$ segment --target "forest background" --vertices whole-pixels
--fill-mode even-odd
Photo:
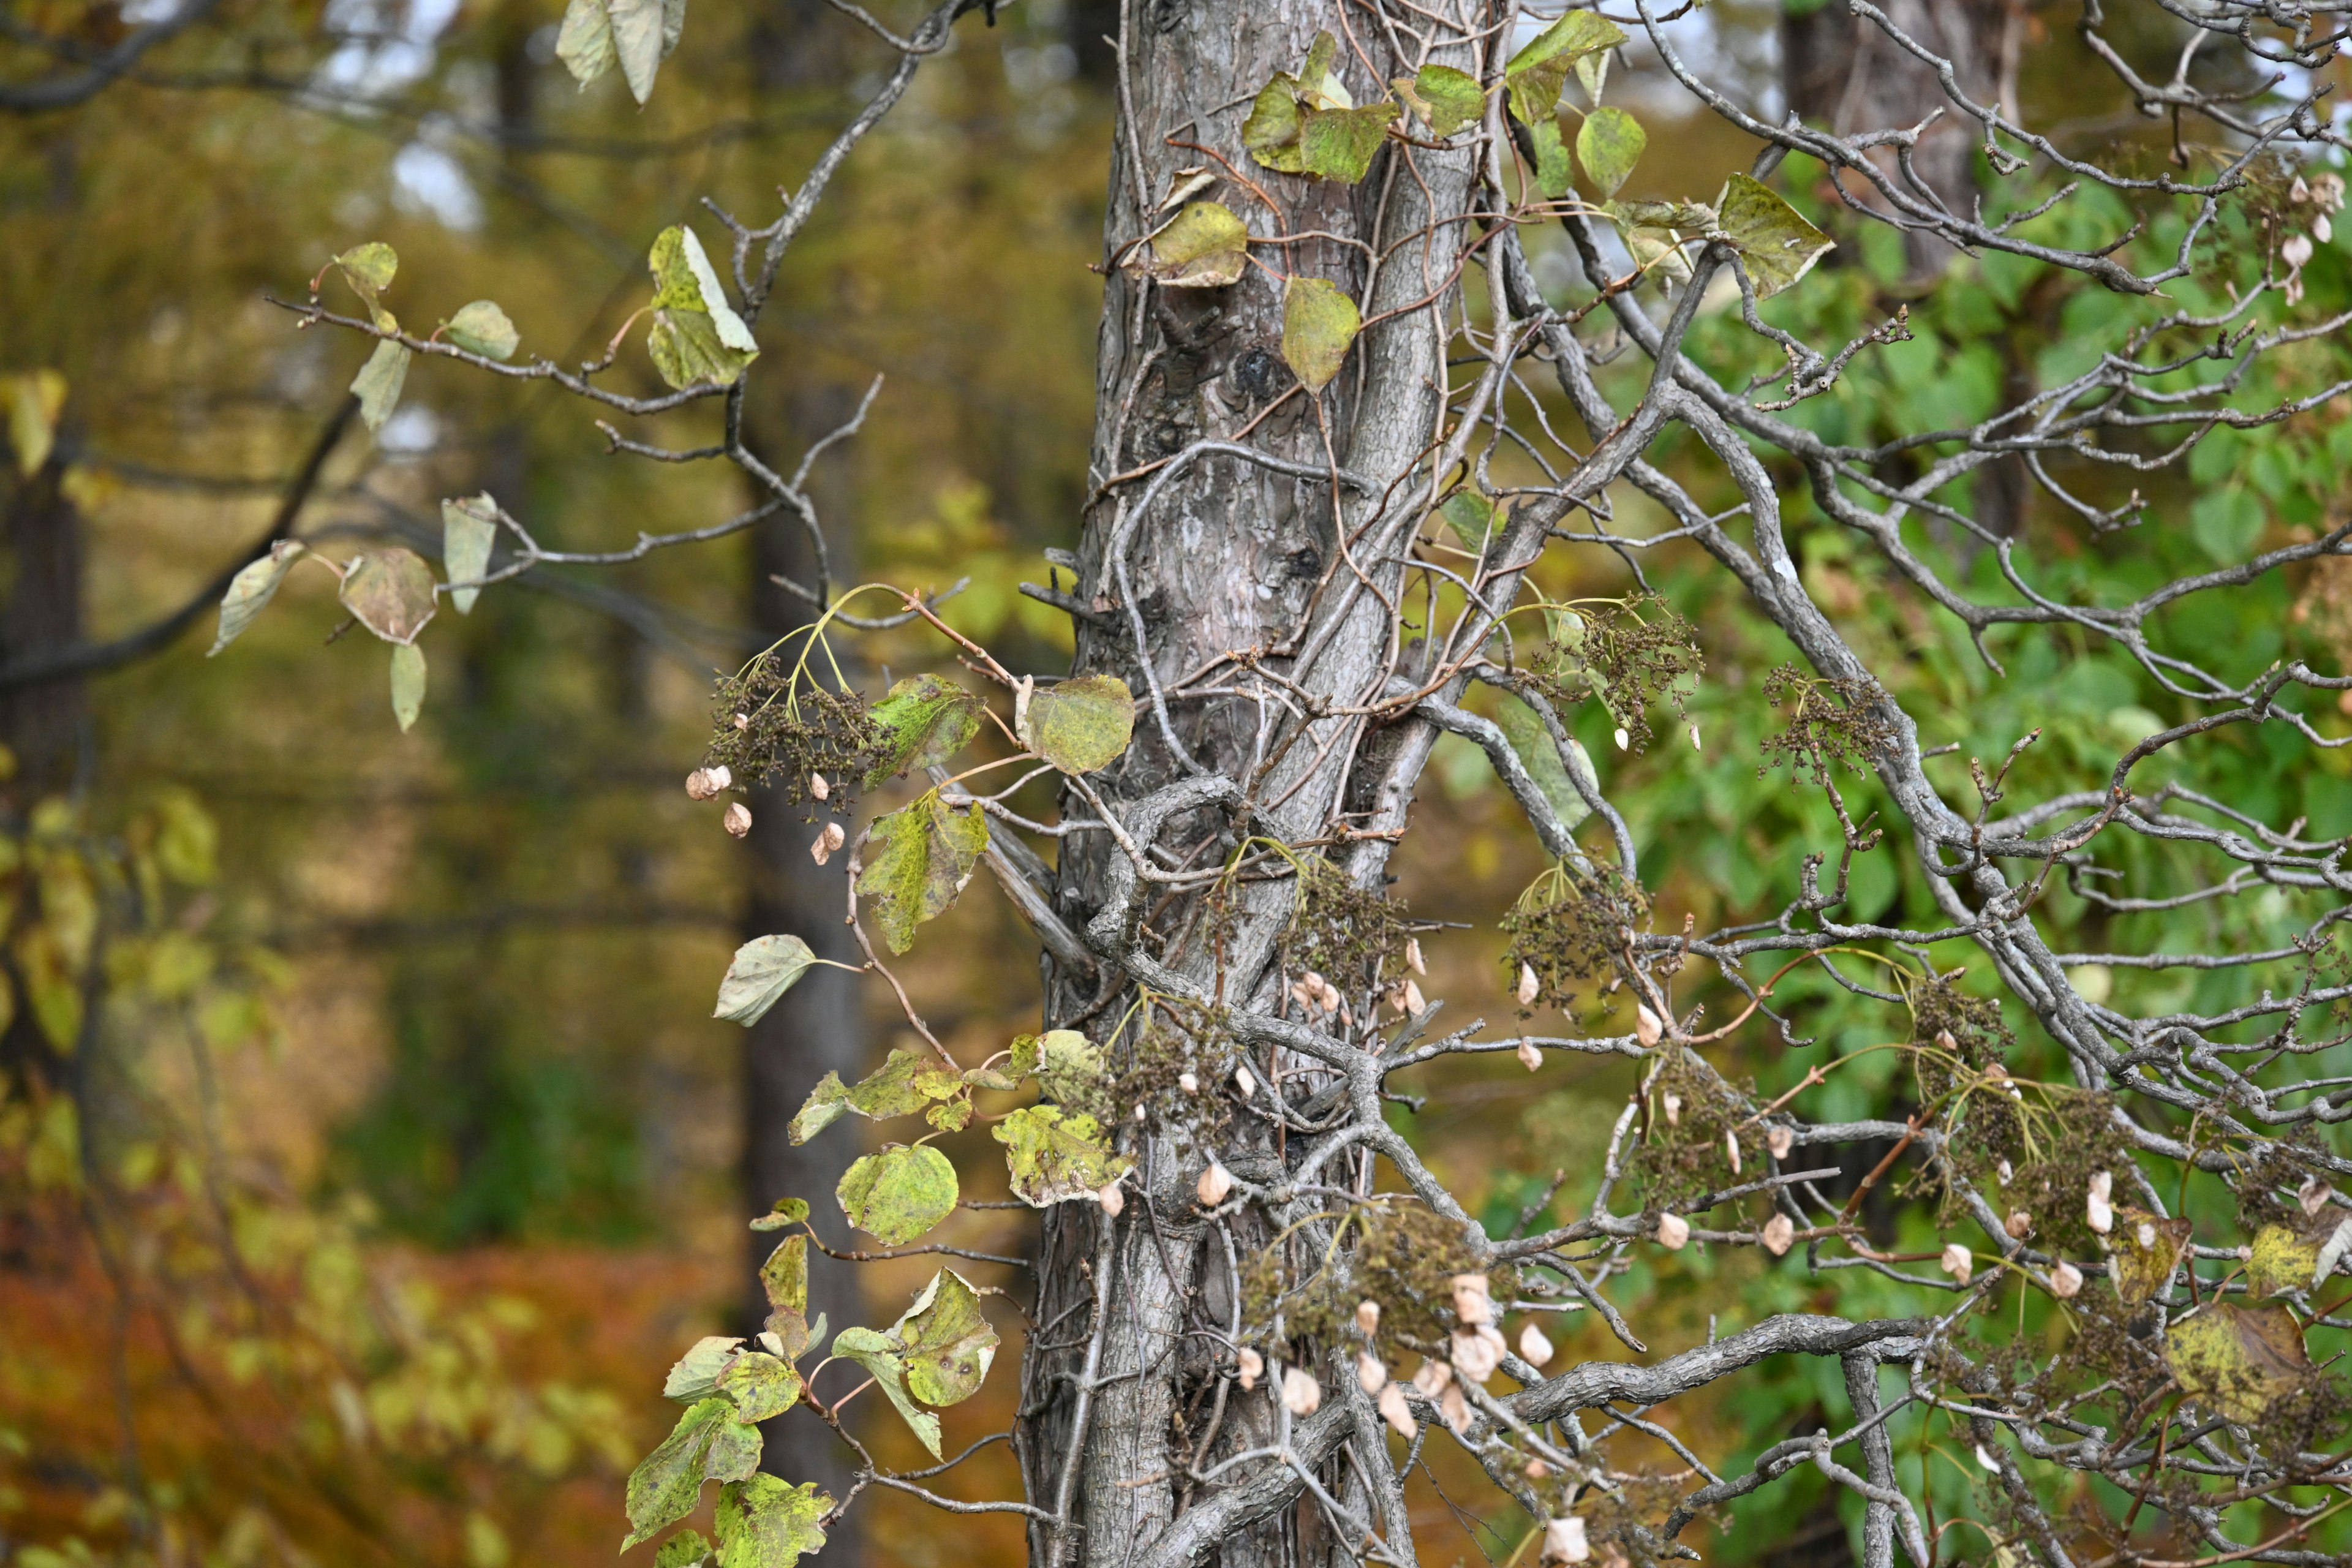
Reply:
[[[750,533],[607,574],[541,569],[436,633],[431,700],[410,732],[394,726],[372,638],[318,647],[323,577],[219,660],[203,658],[220,577],[274,533],[438,548],[438,498],[492,489],[551,546],[609,548],[731,510],[725,480],[612,460],[593,424],[545,390],[419,367],[398,415],[371,437],[346,405],[359,344],[295,329],[287,300],[338,250],[382,238],[447,303],[494,294],[538,351],[587,358],[638,300],[647,236],[794,179],[887,57],[816,0],[701,13],[645,110],[611,80],[579,92],[554,59],[555,12],[539,0],[272,0],[56,103],[0,99],[0,384],[5,396],[0,704],[7,878],[63,908],[85,887],[88,916],[16,933],[0,1065],[0,1562],[583,1563],[610,1559],[626,1468],[667,1421],[651,1381],[694,1336],[745,1324],[745,1220],[781,1193],[773,1131],[825,1066],[878,1061],[902,1024],[835,1009],[824,1039],[702,1019],[729,952],[812,895],[797,837],[735,843],[678,786],[708,738],[709,681],[793,624],[768,579],[790,551]],[[762,321],[776,362],[748,415],[787,450],[838,426],[883,378],[860,430],[821,459],[815,482],[867,575],[958,594],[950,621],[1029,668],[1059,668],[1069,622],[1019,589],[1075,540],[1091,419],[1115,7],[1024,0],[955,39],[844,173]],[[1776,637],[1727,602],[1698,619],[1713,674],[1691,706],[1710,744],[1624,759],[1591,732],[1670,917],[1719,924],[1786,900],[1804,848],[1835,838],[1824,803],[1758,769],[1761,714],[1736,690],[1780,658]],[[2096,331],[2111,296],[2042,286],[1987,262],[1912,313],[1913,338],[1858,364],[1815,416],[1864,427],[1967,424],[2019,373]],[[2094,762],[2157,725],[2116,657],[2037,644],[2030,721],[1983,701],[1955,637],[1819,531],[1805,538],[1807,585],[1843,616],[1876,603],[1922,725],[1997,752],[2030,721]],[[1563,1171],[1572,1208],[1627,1088],[1622,1064],[1553,1065],[1532,1081],[1511,1062],[1455,1067],[1446,1093],[1401,1124],[1499,1232]],[[1397,888],[1423,917],[1461,923],[1431,945],[1432,991],[1507,1005],[1494,917],[1544,862],[1474,748],[1445,741]],[[2149,575],[2309,531],[2340,504],[2352,423],[2336,409],[2200,449]],[[992,890],[940,920],[911,984],[941,1037],[985,1055],[1034,1023],[1034,941]],[[2085,146],[2162,148],[2165,137],[2085,65],[2061,6],[2019,5],[2011,69],[2028,110]],[[2323,572],[2273,577],[2229,602],[2212,639],[2343,668],[2352,590]],[[1724,0],[1675,24],[1683,47],[1756,104],[1786,103],[1785,40],[1811,7]],[[1753,150],[1646,79],[1636,48],[1622,89],[1652,127],[1633,196],[1712,188]],[[0,81],[65,79],[149,19],[139,6],[26,0],[0,31]],[[1713,1315],[1801,1304],[1802,1272],[1702,1252],[1657,1270],[1643,1320],[1699,1338]],[[1845,1563],[1853,1511],[1801,1482],[1755,1499],[1705,1546],[1711,1561]],[[1015,1531],[876,1507],[833,1548],[878,1564],[1018,1561]],[[1807,307],[1859,322],[1916,294],[1899,239],[1819,214],[1840,243]],[[1817,1374],[1797,1368],[1702,1410],[1718,1447],[1752,1450],[1820,1421]],[[2273,800],[2261,739],[2244,743],[2240,804],[2352,831],[2352,757],[2317,752],[2300,801]],[[1430,1500],[1433,1556],[1507,1556],[1521,1526],[1500,1534]],[[818,1283],[892,1313],[919,1279],[881,1270]],[[1919,900],[1883,857],[1857,864],[1862,913]],[[2305,268],[2317,308],[2341,309],[2344,268],[2328,246]],[[975,1433],[1003,1425],[1008,1379],[955,1417]],[[2237,980],[2152,977],[2210,1011]],[[1891,1056],[1840,1079],[1859,1104],[1885,1089]],[[1549,593],[1621,591],[1602,569]],[[958,1486],[1003,1491],[1009,1477],[978,1465]]]

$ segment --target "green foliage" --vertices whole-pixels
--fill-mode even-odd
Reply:
[[[1310,393],[1318,392],[1336,376],[1360,328],[1360,318],[1356,303],[1329,280],[1293,276],[1285,286],[1282,358]]]
[[[453,318],[442,323],[436,334],[467,352],[502,362],[511,358],[520,342],[519,333],[502,308],[490,300],[478,300],[463,306]]]
[[[1165,288],[1218,288],[1238,281],[1247,266],[1247,227],[1223,202],[1189,203],[1173,221],[1159,231],[1150,241],[1150,275]]]
[[[1017,1110],[992,1129],[992,1135],[1005,1146],[1013,1194],[1035,1207],[1089,1198],[1132,1165],[1130,1160],[1111,1151],[1107,1134],[1093,1116],[1051,1105],[1038,1105]]]
[[[756,339],[732,307],[695,232],[689,227],[673,225],[657,235],[648,260],[656,290],[647,346],[657,372],[671,387],[681,390],[698,384],[732,385],[760,353]],[[616,26],[623,5],[635,12],[658,4],[660,0],[620,0],[614,6]]]
[[[981,1310],[979,1297],[971,1285],[951,1269],[939,1271],[889,1331],[900,1343],[897,1353],[904,1367],[908,1392],[922,1404],[943,1407],[958,1404],[980,1391],[1001,1341]]]
[[[739,946],[721,982],[712,1016],[749,1026],[758,1022],[816,962],[806,942],[796,935],[783,934],[758,937]]]
[[[800,1557],[820,1552],[826,1537],[819,1523],[834,1508],[834,1500],[809,1482],[793,1486],[772,1476],[760,1475],[721,1489],[716,1517],[719,1568],[790,1568]]]
[[[1596,13],[1571,9],[1509,58],[1505,67],[1505,83],[1511,112],[1530,128],[1550,121],[1559,106],[1569,71],[1588,58],[1613,49],[1626,41],[1623,30]]]
[[[1719,233],[1735,247],[1759,299],[1769,298],[1795,285],[1834,244],[1773,191],[1744,174],[1729,175],[1716,203]]]
[[[977,805],[961,813],[949,807],[934,790],[907,807],[875,820],[869,830],[863,870],[856,884],[858,892],[870,900],[874,917],[893,952],[903,953],[912,946],[916,927],[950,909],[969,879],[990,838],[987,819]]]
[[[1132,737],[1135,704],[1126,683],[1116,676],[1094,675],[1067,679],[1038,690],[1028,700],[1023,721],[1016,724],[1023,740],[1040,756],[1063,772],[1078,775],[1105,768],[1124,754]]]
[[[298,541],[287,540],[274,542],[267,554],[237,571],[221,604],[217,635],[206,656],[215,657],[237,637],[266,607],[307,547]]]
[[[865,784],[871,789],[887,777],[947,763],[970,743],[980,729],[982,703],[975,694],[948,679],[925,673],[899,680],[871,710],[870,717],[877,732],[877,759],[866,773]]]
[[[404,733],[411,729],[421,711],[427,688],[427,667],[424,652],[412,642],[396,644],[392,649],[390,668],[391,703],[398,727]]]
[[[836,1195],[844,1213],[854,1224],[892,1247],[913,1241],[938,1225],[955,1209],[960,1189],[953,1165],[936,1149],[926,1144],[914,1146],[888,1145],[853,1163],[841,1179]]]
[[[1646,146],[1646,133],[1634,117],[1619,108],[1598,108],[1586,117],[1579,132],[1576,145],[1577,156],[1588,177],[1604,198],[1612,197],[1630,176]]]
[[[1440,64],[1423,65],[1415,77],[1396,79],[1391,84],[1407,109],[1421,119],[1432,135],[1444,139],[1484,115],[1486,93],[1475,77],[1452,67]]]
[[[478,580],[488,573],[498,530],[498,507],[494,498],[486,491],[471,498],[442,500],[444,570],[450,584],[463,584]],[[451,603],[461,615],[469,615],[481,589],[460,586],[450,589]]]

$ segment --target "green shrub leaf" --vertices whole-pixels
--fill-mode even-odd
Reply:
[[[1646,147],[1646,133],[1634,117],[1622,109],[1601,108],[1587,116],[1577,137],[1576,153],[1586,174],[1603,198],[1613,197],[1627,179]]]
[[[1423,66],[1414,79],[1398,78],[1391,83],[1402,101],[1436,137],[1443,138],[1478,120],[1485,112],[1486,94],[1475,78],[1454,68],[1434,64]]]
[[[625,1494],[626,1515],[634,1530],[621,1549],[626,1551],[692,1511],[697,1505],[714,1443],[723,1426],[732,1422],[733,1405],[722,1397],[698,1401],[681,1415],[672,1433],[640,1462],[628,1479]],[[753,1431],[755,1465],[757,1433]],[[730,1460],[736,1458],[730,1444]]]
[[[390,418],[401,397],[412,352],[392,339],[382,339],[350,384],[349,391],[360,400],[361,416],[370,432],[377,430]]]
[[[346,565],[338,598],[358,621],[379,638],[397,644],[411,644],[437,610],[436,585],[430,568],[420,556],[404,547],[389,546],[353,557]]]
[[[980,1390],[1001,1340],[982,1311],[977,1292],[953,1270],[940,1269],[890,1331],[899,1341],[909,1392],[923,1404],[944,1407],[962,1401]]]
[[[1062,772],[1080,775],[1105,767],[1125,753],[1132,736],[1136,703],[1125,681],[1112,675],[1093,675],[1066,680],[1036,691],[1026,706],[1023,739],[1040,756]]]
[[[1717,226],[1722,236],[1735,247],[1759,299],[1768,298],[1795,285],[1834,244],[1771,189],[1745,174],[1734,174],[1728,178],[1717,202]]]
[[[722,980],[712,1016],[749,1026],[759,1022],[814,963],[814,956],[804,941],[794,934],[778,934],[757,938],[738,948]]]
[[[826,1538],[818,1522],[834,1508],[834,1500],[809,1482],[793,1486],[773,1476],[758,1475],[721,1489],[715,1521],[719,1568],[790,1568],[800,1557],[820,1552]]]
[[[274,542],[267,553],[236,573],[221,604],[215,641],[208,650],[207,657],[217,655],[243,632],[272,599],[296,561],[308,548],[298,541],[283,540]]]
[[[1621,46],[1626,38],[1621,27],[1591,11],[1571,10],[1511,58],[1505,67],[1505,82],[1512,112],[1531,130],[1555,115],[1569,70],[1583,58]]]
[[[881,1390],[935,1458],[940,1457],[940,1425],[938,1416],[917,1407],[908,1397],[904,1384],[906,1367],[901,1352],[904,1344],[894,1336],[866,1328],[856,1327],[845,1329],[835,1339],[831,1353],[855,1361],[873,1376]]]
[[[841,1180],[835,1196],[851,1223],[892,1247],[903,1245],[928,1232],[953,1211],[960,1194],[953,1165],[937,1149],[925,1145],[889,1145],[854,1163]]]
[[[979,731],[982,703],[978,696],[953,682],[935,675],[922,674],[897,681],[869,714],[879,733],[879,761],[864,780],[869,789],[896,774],[948,762]]]
[[[412,643],[394,645],[392,653],[390,673],[391,702],[398,727],[404,733],[410,730],[420,714],[427,686],[427,664],[422,650]]]
[[[617,60],[614,38],[604,0],[569,0],[559,31],[556,47],[557,55],[583,89],[611,70]]]
[[[949,809],[934,791],[904,808],[877,819],[869,830],[865,864],[857,883],[857,892],[872,900],[875,918],[893,953],[904,953],[911,946],[917,926],[950,908],[970,878],[990,836],[985,817],[976,805],[964,813]]]
[[[1360,327],[1360,318],[1356,304],[1332,282],[1318,279],[1293,277],[1286,288],[1281,356],[1311,393],[1318,392],[1335,377]]]
[[[799,1373],[787,1361],[763,1352],[749,1352],[736,1358],[719,1374],[717,1390],[734,1403],[739,1420],[749,1423],[762,1422],[789,1409],[799,1398],[803,1389]],[[730,1476],[720,1479],[739,1479],[742,1478]]]
[[[470,301],[442,326],[442,335],[457,348],[499,361],[509,359],[519,344],[519,333],[500,306],[489,300]]]
[[[442,501],[441,508],[444,525],[443,552],[444,569],[450,584],[477,581],[487,574],[497,534],[497,502],[487,491],[474,497]],[[451,590],[452,605],[461,614],[469,614],[481,591],[477,587],[457,587]]]
[[[1192,203],[1152,238],[1150,275],[1168,288],[1212,288],[1228,286],[1239,279],[1246,267],[1247,229],[1239,217],[1222,203],[1212,201]]]
[[[1041,1208],[1061,1202],[1087,1198],[1128,1169],[1132,1162],[1110,1151],[1107,1131],[1090,1116],[1041,1104],[1017,1110],[992,1129],[994,1138],[1006,1146],[1012,1190],[1027,1204]]]
[[[1361,181],[1367,174],[1370,162],[1386,137],[1388,126],[1398,112],[1396,104],[1384,102],[1360,108],[1306,110],[1300,132],[1299,143],[1302,172],[1351,184]]]

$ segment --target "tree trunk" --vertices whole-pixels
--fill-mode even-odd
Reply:
[[[1181,861],[1214,867],[1245,833],[1301,844],[1330,841],[1344,811],[1399,821],[1428,738],[1409,724],[1371,731],[1356,717],[1297,723],[1249,701],[1168,695],[1164,728],[1150,687],[1174,688],[1231,652],[1254,650],[1316,699],[1343,708],[1378,696],[1391,658],[1390,613],[1364,580],[1392,599],[1426,478],[1414,468],[1443,431],[1443,312],[1454,299],[1454,259],[1465,246],[1472,166],[1468,153],[1384,150],[1359,185],[1277,174],[1243,159],[1237,132],[1253,98],[1276,71],[1297,72],[1328,11],[1301,5],[1139,3],[1124,11],[1126,67],[1107,222],[1107,261],[1152,228],[1179,169],[1220,165],[1181,142],[1213,146],[1281,209],[1229,177],[1213,192],[1261,238],[1315,231],[1326,236],[1253,251],[1274,273],[1332,280],[1374,321],[1320,398],[1300,390],[1282,357],[1283,284],[1256,268],[1227,289],[1169,289],[1113,271],[1098,334],[1097,416],[1078,594],[1098,615],[1081,624],[1076,671],[1118,673],[1139,695],[1137,738],[1125,761],[1092,781],[1116,814],[1190,775],[1255,803],[1248,823],[1221,806],[1171,816],[1159,841]],[[1180,1125],[1128,1131],[1141,1188],[1109,1228],[1094,1205],[1060,1205],[1045,1216],[1036,1334],[1024,1367],[1022,1453],[1034,1504],[1074,1519],[1070,1533],[1033,1526],[1033,1562],[1111,1564],[1212,1556],[1228,1566],[1354,1561],[1345,1543],[1304,1537],[1288,1492],[1257,1509],[1237,1502],[1249,1483],[1195,1486],[1183,1472],[1272,1440],[1278,1417],[1265,1384],[1245,1394],[1222,1374],[1235,1287],[1219,1230],[1202,1222],[1192,1192],[1207,1154]],[[1277,1011],[1272,956],[1291,910],[1287,883],[1247,887],[1219,952],[1191,895],[1151,912],[1157,960],[1237,1009]],[[1328,1491],[1385,1533],[1404,1524],[1365,1499],[1364,1479],[1392,1493],[1388,1452],[1372,1421],[1346,1466],[1332,1444],[1307,1455]],[[1120,853],[1099,833],[1065,837],[1056,909],[1081,930],[1101,910]],[[1419,66],[1360,25],[1336,66],[1359,103],[1376,101]],[[1097,997],[1092,978],[1052,970],[1046,1019],[1108,1037],[1129,997]],[[1284,1163],[1264,1125],[1240,1117],[1215,1152],[1234,1173],[1267,1181]],[[1234,436],[1262,416],[1249,445],[1303,468],[1299,478],[1223,456],[1191,456],[1144,479],[1110,480]],[[1204,1034],[1188,1048],[1222,1082],[1238,1060],[1233,1038]],[[1362,886],[1379,887],[1388,846],[1370,840],[1344,861]],[[1369,482],[1335,516],[1332,464]],[[1448,37],[1432,59],[1480,72],[1474,49]],[[1220,1526],[1199,1542],[1171,1526],[1186,1511]],[[1238,1222],[1234,1239],[1244,1260],[1273,1239]],[[1112,1071],[1133,1065],[1133,1031],[1109,1039]],[[1299,1064],[1247,1055],[1269,1084]],[[1352,1157],[1322,1179],[1359,1181]],[[1066,818],[1095,815],[1074,791]]]

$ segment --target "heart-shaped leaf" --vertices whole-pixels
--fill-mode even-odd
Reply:
[[[1395,104],[1384,102],[1360,108],[1306,110],[1299,133],[1301,171],[1310,174],[1351,184],[1361,181],[1387,134],[1388,126],[1398,111]]]
[[[738,1420],[756,1424],[780,1415],[797,1402],[803,1389],[800,1373],[784,1360],[763,1352],[750,1352],[736,1358],[721,1373],[717,1383],[718,1392],[734,1403]]]
[[[1628,177],[1646,147],[1646,133],[1633,115],[1619,108],[1602,108],[1587,116],[1579,132],[1576,147],[1578,160],[1602,198],[1613,197]]]
[[[604,0],[569,0],[559,31],[556,46],[557,55],[583,89],[612,69],[617,59],[614,39]]]
[[[1325,279],[1294,277],[1286,285],[1282,357],[1310,393],[1321,391],[1337,374],[1359,331],[1361,320],[1356,304],[1334,284]]]
[[[996,1140],[1006,1146],[1012,1190],[1026,1203],[1040,1209],[1056,1203],[1089,1198],[1130,1166],[1131,1162],[1111,1151],[1107,1133],[1093,1117],[1049,1104],[1018,1110],[992,1130]]]
[[[306,547],[298,541],[281,540],[272,544],[268,553],[236,572],[221,604],[218,631],[206,657],[215,656],[238,637],[270,601]]]
[[[947,807],[934,791],[907,807],[877,819],[871,826],[856,889],[872,903],[875,918],[894,954],[910,948],[918,926],[951,908],[989,841],[988,821],[976,805],[962,813]]]
[[[750,1026],[764,1016],[814,963],[814,956],[804,941],[796,935],[782,934],[760,937],[739,946],[721,982],[713,1016]]]
[[[637,1465],[627,1481],[625,1508],[633,1530],[622,1550],[627,1550],[694,1510],[713,1457],[713,1447],[726,1427],[735,1425],[733,1405],[724,1398],[711,1398],[694,1404],[681,1415],[672,1433]],[[728,1451],[720,1458],[730,1468],[740,1458],[731,1434]],[[756,1428],[751,1430],[753,1465],[758,1454]]]
[[[2312,1372],[2301,1330],[2294,1315],[2284,1306],[2242,1307],[2214,1303],[2171,1326],[2166,1335],[2165,1362],[2183,1389],[2232,1422],[2258,1422],[2278,1398],[2298,1387]]]
[[[1192,202],[1152,238],[1150,275],[1167,288],[1212,288],[1227,286],[1238,280],[1246,268],[1247,230],[1240,219],[1222,202]]]
[[[1082,775],[1108,765],[1126,752],[1132,736],[1136,703],[1125,682],[1113,675],[1093,675],[1068,679],[1036,691],[1026,705],[1024,740],[1037,754],[1064,773]]]
[[[913,1240],[931,1229],[954,1210],[960,1191],[953,1167],[942,1153],[929,1145],[908,1146],[891,1145],[855,1161],[842,1179],[835,1194],[843,1210],[853,1224],[893,1247]]]
[[[1550,119],[1557,110],[1568,72],[1579,60],[1601,51],[1613,48],[1625,42],[1625,34],[1614,24],[1589,10],[1569,10],[1548,29],[1516,53],[1505,66],[1505,79],[1511,111],[1531,129]]]
[[[869,713],[879,733],[878,761],[864,780],[869,789],[897,773],[944,763],[968,744],[980,729],[982,701],[973,692],[936,675],[923,674],[898,680]]]
[[[442,336],[463,350],[499,361],[509,359],[519,344],[519,334],[501,307],[492,300],[479,300],[463,306],[442,328]]]
[[[1454,68],[1438,64],[1424,65],[1413,79],[1396,79],[1391,84],[1401,100],[1436,137],[1443,138],[1484,116],[1486,94],[1475,78]]]
[[[890,1331],[900,1342],[899,1355],[905,1366],[909,1392],[923,1404],[942,1407],[960,1403],[980,1390],[1001,1339],[982,1312],[976,1291],[952,1269],[940,1270]]]
[[[793,1486],[771,1475],[758,1475],[721,1489],[715,1521],[720,1568],[790,1568],[800,1557],[820,1552],[826,1542],[819,1523],[834,1508],[834,1500],[811,1482]]]
[[[894,1335],[859,1326],[843,1330],[835,1340],[831,1353],[855,1361],[874,1377],[876,1384],[932,1455],[940,1458],[940,1423],[936,1415],[919,1409],[910,1401],[904,1384],[906,1367],[900,1352],[903,1345]]]
[[[1745,174],[1735,174],[1729,176],[1717,203],[1718,231],[1737,250],[1759,299],[1769,298],[1796,284],[1834,244],[1771,189]]]
[[[424,559],[404,547],[391,546],[353,557],[346,565],[338,598],[358,621],[379,638],[397,644],[412,643],[437,609],[435,579]]]

